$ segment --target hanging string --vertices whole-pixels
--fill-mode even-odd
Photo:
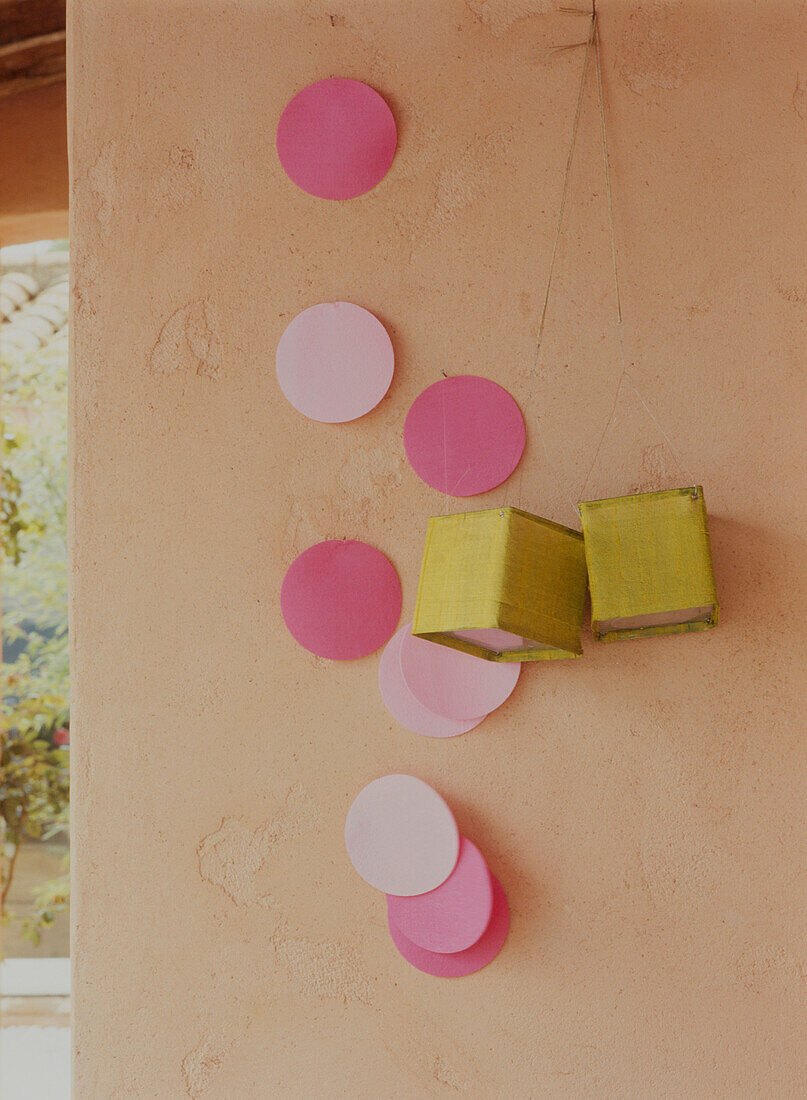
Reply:
[[[677,449],[645,401],[628,369],[624,346],[622,300],[619,280],[610,168],[603,86],[599,24],[595,13],[593,17],[594,46],[602,151],[605,180],[609,233],[617,320],[616,326],[621,366],[621,372],[611,413],[602,434],[579,495],[582,499],[602,448],[615,419],[620,396],[624,382],[628,382],[640,403],[655,425],[689,484],[695,486],[695,479],[685,466]]]
[[[695,485],[694,477],[684,464],[679,452],[642,395],[629,371],[624,346],[622,297],[619,279],[618,260],[603,85],[601,47],[598,18],[595,7],[593,11],[585,13],[576,8],[561,8],[563,12],[588,15],[591,21],[589,36],[585,43],[574,43],[586,46],[564,177],[560,203],[539,324],[532,369],[530,373],[526,405],[530,404],[542,346],[554,271],[559,245],[570,182],[572,165],[578,132],[590,55],[594,51],[601,139],[616,312],[616,329],[621,370],[611,410],[577,499],[582,499],[606,439],[615,420],[623,386],[627,383],[658,431],[689,484]],[[536,415],[535,422],[538,439],[549,470],[560,486],[562,482],[553,466],[539,420]],[[516,493],[519,508],[522,501],[524,466],[522,461]],[[578,520],[580,507],[565,489],[563,493]]]
[[[544,298],[539,322],[535,352],[527,392],[526,407],[529,408],[542,345],[549,300],[570,183],[572,165],[579,128],[580,118],[591,51],[595,41],[596,19],[595,13],[590,13],[590,32],[587,40],[572,128],[571,138],[567,157],[559,210],[551,252]],[[560,485],[560,479],[553,469],[540,424],[540,418],[536,417],[537,433],[548,467]],[[517,488],[517,506],[521,507],[524,469],[522,461]],[[571,497],[565,494],[577,520],[579,510]]]

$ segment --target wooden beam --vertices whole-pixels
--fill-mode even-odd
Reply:
[[[66,32],[62,30],[0,46],[0,97],[36,87],[65,80],[66,56]]]
[[[66,0],[0,0],[0,47],[12,43],[64,30],[66,25]]]

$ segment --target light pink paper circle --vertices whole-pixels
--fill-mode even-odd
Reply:
[[[430,975],[447,978],[465,976],[480,970],[494,959],[504,944],[509,928],[509,908],[505,893],[495,876],[491,876],[493,885],[493,912],[487,928],[475,945],[456,953],[439,953],[426,950],[413,943],[397,928],[388,915],[388,925],[393,942],[404,959],[419,970]]]
[[[345,843],[351,862],[361,877],[371,885],[385,893],[409,896],[432,891],[447,879],[455,867],[459,852],[459,834],[452,812],[440,795],[422,780],[409,775],[393,774],[374,780],[359,793],[348,812],[345,828]]]
[[[331,540],[314,545],[298,556],[288,569],[281,587],[281,610],[288,629],[300,645],[319,656],[343,660],[359,658],[372,653],[387,641],[396,629],[401,614],[402,594],[398,575],[388,559],[378,550],[360,541]]]
[[[389,169],[396,151],[397,133],[394,118],[386,102],[374,89],[359,81],[343,78],[329,78],[310,84],[293,97],[284,110],[278,125],[276,139],[278,155],[284,170],[294,183],[313,196],[335,200],[352,198],[367,192],[381,181]]]
[[[394,368],[394,354],[391,341],[383,325],[367,310],[346,302],[316,304],[298,314],[284,331],[277,348],[276,367],[279,384],[287,400],[302,414],[320,422],[339,423],[353,420],[367,413],[381,401],[390,386]]]
[[[408,460],[419,477],[435,489],[454,496],[465,497],[489,491],[504,482],[516,468],[523,452],[526,436],[524,420],[518,405],[506,390],[490,380],[474,376],[458,376],[439,381],[426,389],[413,403],[406,418],[404,429],[404,444]]]
[[[502,704],[512,692],[519,677],[521,666],[519,662],[491,662],[415,636],[409,632],[401,639],[400,660],[402,675],[407,686],[418,701],[436,714],[457,721],[469,720],[480,714],[488,714]]]
[[[478,941],[488,927],[493,909],[493,893],[492,878],[482,854],[474,844],[463,837],[460,841],[459,858],[453,871],[443,884],[431,892],[413,897],[387,896],[388,920],[411,942],[424,949],[440,953],[454,953],[466,950]]]
[[[457,721],[439,716],[421,704],[407,686],[403,678],[400,660],[400,649],[404,634],[411,633],[411,623],[397,630],[384,649],[379,664],[379,686],[382,698],[388,710],[397,721],[411,731],[431,738],[447,738],[462,734],[476,727],[485,717]]]

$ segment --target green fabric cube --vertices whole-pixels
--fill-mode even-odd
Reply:
[[[591,599],[592,629],[596,640],[628,639],[709,629],[718,623],[718,608],[703,488],[697,487],[633,495],[580,503]]]
[[[576,657],[582,653],[580,637],[586,590],[586,570],[582,534],[510,506],[481,511],[434,517],[429,522],[413,624],[413,634],[491,661],[526,661]]]

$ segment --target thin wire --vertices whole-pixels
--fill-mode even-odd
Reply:
[[[542,309],[539,321],[535,353],[530,374],[526,405],[530,405],[535,377],[539,361],[543,338],[553,276],[569,188],[572,164],[578,132],[590,55],[595,40],[596,22],[595,14],[591,14],[591,26],[584,57],[563,183],[560,205],[552,248]],[[547,460],[547,465],[552,469],[547,448],[540,426],[540,418],[536,417],[536,424],[539,440]],[[517,497],[519,508],[522,501],[522,492],[524,467],[522,463],[517,490]],[[565,494],[577,518],[578,510],[572,498]]]
[[[657,428],[690,485],[695,486],[695,480],[684,464],[678,451],[656,417],[648,406],[629,372],[624,348],[622,303],[618,271],[618,262],[613,209],[613,204],[603,87],[599,26],[595,13],[594,20],[594,44],[601,136],[607,202],[608,220],[617,320],[616,326],[621,364],[621,372],[611,413],[599,442],[579,495],[582,499],[607,435],[615,419],[623,382],[627,380],[639,401]]]
[[[608,150],[602,74],[599,26],[595,18],[595,41],[594,46],[601,136],[607,203],[610,241],[618,322],[621,327],[622,320],[621,296],[619,282],[616,244],[613,211],[613,202],[610,169],[610,160]]]

